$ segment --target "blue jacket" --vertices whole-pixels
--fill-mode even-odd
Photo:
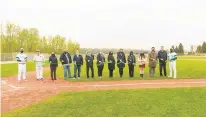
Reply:
[[[83,65],[83,59],[82,55],[78,55],[78,58],[77,55],[74,55],[73,60],[74,63],[76,63],[76,65],[81,66],[79,65]]]

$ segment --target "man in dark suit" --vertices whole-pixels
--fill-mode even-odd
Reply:
[[[130,55],[129,55],[127,60],[128,60],[129,74],[130,79],[131,78],[134,77],[134,66],[136,63],[136,58],[134,54],[133,55],[133,51],[130,51]]]
[[[113,72],[115,69],[115,59],[113,55],[113,53],[114,52],[110,51],[107,59],[108,61],[109,77],[112,78],[113,76]]]
[[[94,56],[95,55],[91,54],[91,52],[87,52],[85,59],[86,61],[86,66],[87,78],[89,78],[89,69],[91,69],[92,74],[92,78],[94,78],[94,71],[93,64]]]
[[[97,56],[97,64],[98,72],[98,76],[101,80],[102,76],[102,72],[104,68],[105,58],[104,53],[103,55],[102,51],[100,51]]]
[[[166,68],[167,56],[167,52],[165,51],[163,46],[161,46],[161,50],[158,52],[159,66],[160,76],[163,76],[162,72],[162,68],[164,71],[164,76],[167,76]]]
[[[74,77],[76,80],[76,74],[78,70],[78,79],[80,79],[81,66],[83,65],[83,59],[82,54],[81,56],[77,50],[76,55],[75,54],[73,58],[74,66]]]

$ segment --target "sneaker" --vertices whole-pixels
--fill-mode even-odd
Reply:
[[[103,77],[98,77],[101,79]]]
[[[80,77],[77,78],[80,79]]]
[[[168,78],[173,78],[170,76],[168,76]]]

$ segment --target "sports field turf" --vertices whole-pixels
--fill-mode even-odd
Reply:
[[[11,63],[7,64],[1,64],[1,77],[13,76],[14,75],[18,74],[18,64],[16,63]],[[27,71],[34,71],[36,68],[35,63],[30,61],[28,62],[27,63],[26,68],[27,66]],[[48,66],[48,62],[46,62],[45,66]]]
[[[177,62],[177,78],[206,78],[205,70],[206,66],[206,59],[205,61],[199,60],[188,60],[178,59]],[[95,62],[94,67],[94,69],[95,79],[90,78],[90,80],[87,80],[86,75],[86,64],[83,65],[81,69],[81,79],[76,80],[70,79],[68,80],[73,81],[86,81],[101,80],[97,76],[97,67]],[[119,76],[119,72],[117,66],[114,72],[114,78],[112,79],[109,78],[109,72],[107,64],[105,64],[103,72],[103,76],[102,80],[117,80],[121,80]],[[156,76],[152,78],[149,77],[149,72],[148,65],[146,65],[145,74],[145,78],[143,79],[159,79],[159,65],[157,64],[156,72]],[[57,77],[63,79],[63,67],[61,66],[59,66],[57,70]],[[126,79],[126,80],[130,79],[128,74],[128,65],[126,65],[126,66],[124,69],[124,74],[122,80]],[[132,79],[140,79],[139,72],[139,67],[137,66],[135,66],[135,77]],[[43,74],[48,77],[50,76],[50,71],[48,71]],[[74,71],[73,64],[71,66],[71,71],[72,75],[74,75]],[[167,72],[169,76],[169,67],[167,63]],[[91,72],[90,75],[91,77]],[[166,77],[161,77],[164,78]]]
[[[206,56],[179,56],[178,59],[205,59],[206,61]]]
[[[5,114],[1,117],[63,117],[206,117],[205,109],[206,111],[206,88],[180,88],[166,89],[162,89],[142,89],[122,90],[100,91],[78,92],[68,92],[58,94],[58,95],[45,100],[39,103],[31,105],[22,109],[18,109]]]

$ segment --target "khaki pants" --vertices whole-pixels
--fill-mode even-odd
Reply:
[[[149,74],[152,78],[154,76],[155,72],[155,67],[149,67]]]

